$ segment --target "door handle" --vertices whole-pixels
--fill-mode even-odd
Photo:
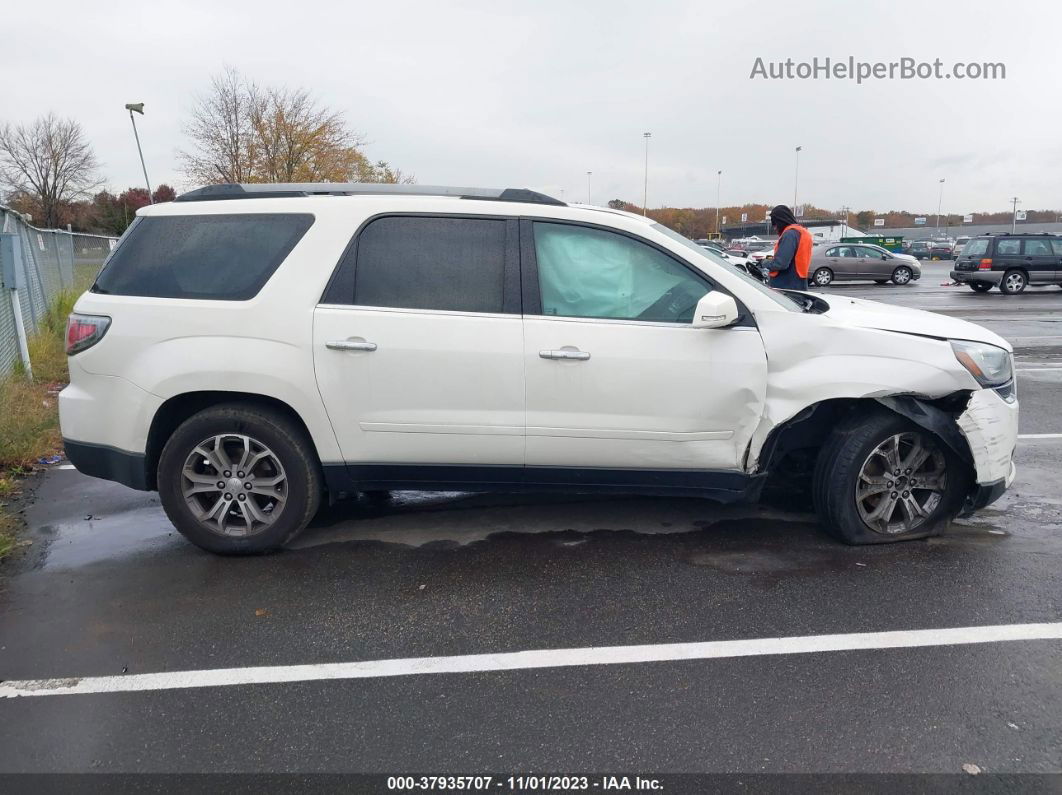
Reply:
[[[347,340],[333,340],[325,343],[326,348],[334,350],[349,351],[366,351],[371,352],[377,350],[377,344],[371,342]]]
[[[561,349],[559,350],[541,350],[538,355],[544,359],[563,360],[561,359],[572,360],[578,360],[585,361],[591,358],[590,353],[577,350],[571,350]]]

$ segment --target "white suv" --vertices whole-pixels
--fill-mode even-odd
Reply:
[[[922,537],[939,531],[954,515],[984,506],[1011,484],[1018,415],[1010,345],[994,333],[958,319],[859,300],[771,290],[686,239],[643,217],[600,208],[571,206],[531,191],[364,185],[215,185],[142,210],[69,320],[70,384],[59,397],[66,453],[80,471],[140,489],[157,489],[170,520],[195,544],[218,553],[257,553],[284,545],[311,520],[321,500],[372,490],[533,490],[704,496],[722,501],[756,500],[769,476],[806,479],[824,527],[843,542],[870,543]]]

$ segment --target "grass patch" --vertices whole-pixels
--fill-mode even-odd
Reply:
[[[65,349],[66,320],[79,294],[73,291],[63,291],[55,297],[38,329],[27,341],[34,379],[28,379],[20,366],[0,380],[0,456],[0,500],[6,501],[19,492],[18,478],[32,471],[41,457],[59,454],[62,450],[58,419],[57,392],[69,381]],[[0,506],[0,559],[13,549],[18,521]]]
[[[14,517],[4,512],[0,512],[0,561],[16,546],[16,534],[18,527],[18,522]]]

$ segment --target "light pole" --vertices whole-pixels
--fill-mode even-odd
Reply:
[[[591,183],[592,171],[587,171],[587,191],[588,189],[587,198],[587,205],[591,204],[591,198],[592,194],[591,189]]]
[[[721,185],[721,178],[722,170],[717,170],[717,201],[716,224],[716,234],[721,237],[720,219]]]
[[[133,126],[138,152],[140,157],[149,199],[149,203],[153,204],[152,191],[148,177],[145,163],[133,114],[135,112],[141,115],[144,115],[144,103],[129,103],[124,106],[129,111],[129,115]]]
[[[647,195],[648,173],[648,162],[649,140],[651,136],[651,132],[644,132],[643,137],[645,141],[645,165],[644,180],[643,203],[643,216],[647,216]]]
[[[802,150],[802,146],[796,146],[795,151],[795,168],[794,191],[793,211],[795,216],[797,210],[798,187],[799,169],[799,154]]]
[[[1012,200],[1013,209],[1012,212],[1012,234],[1014,234],[1016,230],[1016,212],[1017,204],[1020,203],[1020,199],[1017,197],[1013,197]]]
[[[939,219],[940,217],[942,202],[943,185],[946,179],[942,178],[939,181],[940,186],[938,200],[938,210],[936,220],[936,226],[939,236],[940,230]]]

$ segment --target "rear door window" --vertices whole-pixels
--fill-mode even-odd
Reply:
[[[1052,256],[1051,248],[1047,240],[1028,239],[1024,241],[1024,254],[1028,256]]]
[[[98,277],[91,291],[108,294],[168,298],[224,300],[247,300],[254,297],[311,226],[315,218],[309,214],[243,214],[237,215],[167,216],[142,217],[114,252]]]
[[[408,216],[390,216],[374,220],[363,229],[357,240],[354,273],[354,304],[362,306],[488,313],[503,313],[505,284],[507,220],[503,218],[475,218]]]

